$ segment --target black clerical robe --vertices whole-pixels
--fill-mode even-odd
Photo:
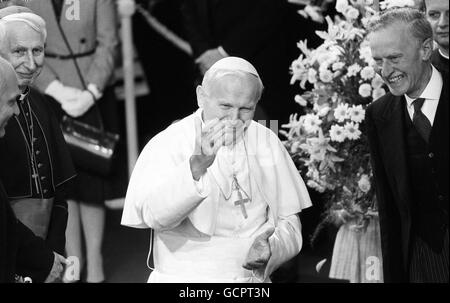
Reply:
[[[24,225],[16,218],[10,205],[2,184],[0,182],[0,283],[7,283],[14,282],[15,275],[31,278],[33,282],[43,282],[48,275],[53,264],[54,255],[52,251],[47,247],[42,239],[36,236]]]
[[[53,199],[50,222],[46,239],[50,247],[60,254],[64,254],[65,238],[64,234],[67,222],[67,203],[65,199],[64,185],[75,176],[75,170],[67,147],[58,123],[45,97],[36,90],[28,89],[26,94],[18,101],[21,113],[10,120],[6,128],[6,135],[0,142],[0,179],[3,183],[7,195],[10,201],[22,199]]]

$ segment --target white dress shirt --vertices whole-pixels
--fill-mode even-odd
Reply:
[[[442,76],[438,70],[432,65],[432,75],[426,87],[422,93],[418,98],[424,98],[425,100],[421,110],[426,117],[427,117],[433,127],[433,124],[437,109],[443,85],[443,81]],[[417,99],[413,99],[404,94],[407,102],[407,109],[411,120],[413,119],[414,109],[413,102]]]

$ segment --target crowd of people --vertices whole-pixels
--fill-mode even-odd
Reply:
[[[187,75],[192,89],[185,97],[175,91],[167,91],[168,101],[155,106],[170,112],[180,103],[180,115],[164,119],[146,143],[133,170],[127,189],[121,224],[130,227],[151,229],[153,266],[148,282],[271,282],[275,271],[300,253],[304,240],[299,213],[313,205],[310,195],[292,159],[275,132],[265,120],[287,121],[294,109],[289,84],[290,37],[286,21],[289,14],[287,3],[277,0],[197,0],[193,1],[175,1],[182,17],[184,34],[192,49],[191,70]],[[119,42],[116,0],[81,1],[75,12],[71,2],[61,0],[1,1],[0,15],[0,282],[105,282],[102,252],[108,179],[78,162],[60,126],[68,119],[93,128],[119,132],[117,102],[113,87]],[[377,71],[390,91],[367,108],[366,121],[379,208],[385,282],[448,282],[448,118],[448,2],[444,0],[423,0],[423,11],[413,8],[391,8],[370,22],[368,38]],[[67,257],[76,257],[85,276],[69,277],[64,273],[69,262]],[[163,119],[166,113],[154,111],[145,120],[157,115]],[[145,56],[140,53],[144,69],[148,69]]]

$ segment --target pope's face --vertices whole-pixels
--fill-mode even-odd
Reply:
[[[24,90],[28,85],[32,84],[40,73],[42,69],[44,61],[44,40],[42,35],[23,22],[12,22],[6,25],[8,29],[6,42],[1,51],[4,58],[11,63],[16,73],[20,89]]]
[[[369,38],[372,55],[375,61],[375,70],[383,79],[392,94],[398,96],[405,94],[412,98],[418,97],[426,86],[426,78],[430,71],[430,65],[428,61],[432,52],[432,39],[422,42],[420,42],[410,34],[407,26],[401,23],[397,23],[369,34]]]
[[[434,39],[439,45],[448,51],[449,47],[449,0],[426,0],[426,13],[427,19],[430,23],[433,29]]]
[[[20,112],[17,104],[16,99],[20,92],[17,83],[17,79],[6,79],[6,85],[1,89],[0,96],[0,138],[5,135],[5,128],[9,119],[15,114],[18,115]]]
[[[224,120],[239,120],[244,123],[251,121],[253,118],[258,100],[257,99],[257,80],[250,75],[241,76],[229,75],[225,75],[209,84],[207,91],[204,87],[198,87],[197,93],[199,102],[199,106],[203,108],[203,119],[206,121],[216,118]]]

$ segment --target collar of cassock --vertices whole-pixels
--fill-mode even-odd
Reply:
[[[17,97],[17,101],[21,103],[23,103],[26,99],[26,98],[29,94],[30,93],[30,89],[31,88],[27,87],[24,92],[23,92]]]

